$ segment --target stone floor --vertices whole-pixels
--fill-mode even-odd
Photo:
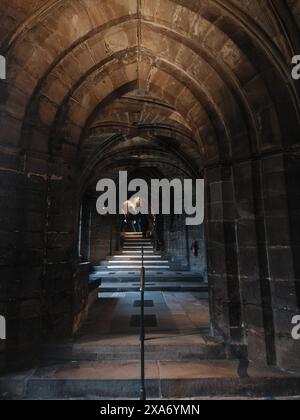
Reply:
[[[169,270],[153,271],[146,271],[146,291],[151,292],[157,292],[161,291],[170,292],[179,292],[204,293],[208,291],[208,286],[200,273],[185,271],[187,272],[178,272]],[[102,297],[104,293],[120,292],[133,292],[139,290],[140,282],[140,271],[125,272],[109,271],[100,271],[95,269],[95,270],[90,277],[91,282],[96,281],[100,281],[101,285],[99,289]]]
[[[225,359],[224,343],[221,339],[209,337],[209,313],[207,292],[197,293],[145,292],[145,307],[146,359],[154,361],[166,361],[214,359]],[[140,357],[140,293],[136,292],[120,293],[103,293],[90,312],[89,318],[84,324],[76,337],[63,343],[45,346],[46,361],[66,361],[70,360],[91,361],[123,360],[138,361]]]
[[[222,399],[229,398],[272,398],[300,395],[300,376],[272,368],[264,368],[251,364],[245,369],[239,361],[227,359],[224,345],[221,339],[209,337],[209,313],[207,293],[193,293],[147,292],[145,296],[147,307],[144,312],[154,324],[149,324],[146,328],[146,382],[148,399],[181,399],[212,398]],[[40,366],[29,371],[0,378],[0,399],[138,399],[140,384],[140,362],[139,325],[135,322],[139,314],[139,292],[103,294],[91,311],[90,315],[77,336],[70,340],[45,346],[43,359]]]
[[[158,326],[148,326],[146,331],[152,335],[177,335],[190,333],[209,334],[209,310],[208,306],[207,293],[193,293],[187,292],[183,293],[167,292],[145,292],[145,302],[151,306],[145,308],[145,315],[154,317]],[[134,336],[138,337],[139,328],[135,328],[131,326],[132,317],[140,315],[140,308],[137,306],[140,301],[140,293],[136,292],[120,293],[103,293],[91,312],[90,319],[81,330],[80,335],[83,339],[88,336],[93,335],[104,337],[106,335],[126,334],[127,337]]]
[[[285,397],[296,397],[300,395],[300,377],[274,368],[262,368],[254,366],[249,367],[247,378],[239,378],[239,363],[235,361],[205,361],[193,362],[146,362],[146,387],[148,399],[183,399],[216,398],[221,399],[238,398],[242,399],[247,398],[258,399],[262,398],[275,399]],[[110,399],[138,399],[140,388],[140,367],[138,362],[120,361],[110,362],[76,362],[49,366],[36,369],[17,375],[12,375],[0,378],[0,399],[42,399],[89,399],[93,400]]]
[[[151,292],[157,292],[161,291],[168,292],[183,292],[200,293],[204,292],[208,290],[207,284],[202,284],[197,281],[187,281],[189,280],[182,281],[174,280],[174,276],[173,278],[161,280],[157,281],[154,279],[148,282],[146,286],[146,291]],[[126,282],[124,278],[117,280],[112,281],[110,277],[109,279],[103,280],[101,285],[99,289],[102,297],[103,294],[117,292],[137,292],[140,287],[139,278],[131,278],[131,280]]]

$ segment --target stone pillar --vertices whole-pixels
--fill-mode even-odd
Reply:
[[[70,167],[64,167],[57,162],[50,161],[47,155],[34,153],[19,157],[19,164],[13,169],[11,159],[7,171],[2,168],[0,191],[5,203],[1,208],[0,220],[3,231],[1,236],[0,285],[1,294],[0,313],[7,318],[7,340],[5,344],[5,356],[1,356],[2,364],[5,357],[5,367],[11,369],[27,367],[38,359],[40,352],[40,344],[52,337],[72,333],[72,311],[74,288],[73,276],[76,266],[76,237],[75,232],[76,220],[76,186],[70,172]]]
[[[243,344],[243,335],[242,312],[240,282],[238,268],[237,219],[237,210],[234,195],[233,170],[231,167],[219,167],[205,170],[206,192],[206,228],[208,271],[212,329],[214,334],[221,334],[233,344]]]
[[[298,182],[300,173],[299,155],[294,152],[287,154],[277,154],[234,164],[233,167],[219,167],[206,170],[206,220],[209,280],[212,326],[215,333],[222,332],[231,343],[247,343],[249,360],[269,365],[277,365],[283,368],[293,368],[300,364],[300,343],[291,338],[292,318],[299,313],[299,230],[300,198]]]
[[[298,311],[300,315],[300,257],[299,259],[300,251],[300,190],[299,186],[300,172],[300,151],[294,151],[284,156],[284,166],[286,178],[287,195],[289,215],[289,223],[291,236],[290,237],[293,257],[293,261],[295,280],[295,289]]]
[[[237,209],[237,233],[240,283],[243,312],[243,321],[248,349],[248,358],[253,361],[259,362],[263,364],[276,364],[274,333],[274,325],[272,309],[272,302],[269,275],[266,240],[265,211],[263,197],[263,191],[261,167],[261,161],[247,161],[234,165],[235,190],[235,198]]]
[[[81,255],[83,259],[83,262],[87,262],[90,258],[91,234],[91,217],[92,207],[96,201],[89,198],[85,196],[82,201],[81,220],[81,238],[80,249]]]
[[[98,214],[96,207],[96,199],[92,199],[90,203],[91,215],[91,248],[90,261],[96,265],[105,260],[107,256],[114,254],[118,246],[118,236],[120,227],[119,216],[117,215],[108,215],[102,216]]]
[[[164,215],[164,251],[165,257],[171,262],[172,269],[177,270],[189,270],[190,268],[189,260],[190,254],[190,250],[188,247],[186,233],[185,215],[176,215]]]
[[[74,282],[78,264],[78,234],[79,212],[79,200],[77,194],[77,184],[73,165],[61,163],[58,169],[59,172],[52,171],[52,175],[48,177],[47,206],[47,211],[45,231],[45,252],[44,267],[43,290],[43,340],[49,340],[65,336],[72,333],[73,315]]]
[[[269,270],[272,298],[277,365],[283,368],[292,368],[300,365],[300,342],[292,339],[291,333],[293,316],[300,313],[299,286],[299,252],[300,238],[299,229],[300,201],[299,184],[300,166],[299,153],[291,152],[284,155],[280,154],[267,157],[262,160],[263,191],[265,211],[265,220]]]
[[[7,337],[5,349],[6,367],[12,369],[21,368],[36,360],[38,355],[41,335],[41,308],[42,304],[41,293],[41,285],[43,273],[44,243],[44,223],[46,212],[46,196],[47,192],[46,183],[47,163],[43,157],[20,155],[17,151],[14,156],[11,151],[7,158],[7,171],[2,164],[0,190],[3,198],[0,219],[2,232],[1,237],[2,242],[1,247],[0,272],[1,294],[0,313],[6,317],[7,325]]]
[[[89,307],[89,277],[91,268],[89,263],[82,263],[77,266],[77,271],[74,275],[74,285],[73,308],[73,315],[72,335],[76,334],[79,330],[83,322],[87,319],[88,315]]]

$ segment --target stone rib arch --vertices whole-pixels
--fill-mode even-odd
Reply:
[[[0,6],[0,37],[8,59],[8,80],[0,86],[4,93],[1,99],[1,173],[4,179],[0,184],[1,192],[8,196],[1,215],[5,250],[2,254],[5,264],[3,274],[14,295],[6,294],[4,299],[8,306],[8,325],[18,325],[13,338],[9,338],[9,357],[16,353],[34,355],[33,343],[41,344],[41,324],[50,340],[55,333],[64,335],[71,331],[75,273],[78,262],[76,244],[79,211],[78,182],[81,175],[93,184],[99,176],[115,173],[119,168],[130,169],[156,166],[164,173],[189,175],[192,167],[204,173],[207,190],[207,236],[209,263],[208,270],[212,301],[212,329],[223,334],[230,345],[248,345],[249,358],[259,356],[262,362],[290,368],[288,361],[295,353],[290,338],[290,327],[277,313],[287,312],[278,296],[284,295],[284,305],[295,312],[299,309],[299,240],[296,228],[299,220],[298,177],[299,89],[290,78],[287,50],[295,43],[283,29],[279,30],[268,2],[231,0],[68,0],[48,2],[49,10],[43,0],[3,0]],[[139,95],[142,87],[177,113],[191,137],[169,118],[155,118],[150,113],[141,126],[116,124],[119,110],[108,120],[99,121],[99,114],[117,106],[119,98]],[[89,161],[86,152],[94,134],[98,150],[90,172],[83,173],[80,164]],[[33,338],[30,343],[24,336],[30,323]],[[16,293],[11,279],[17,279],[20,286]],[[6,4],[14,22],[8,23],[9,14],[3,9]],[[271,2],[277,11],[283,0]],[[108,136],[120,135],[118,145]],[[14,311],[10,306],[11,297],[16,298]],[[101,142],[106,142],[107,149],[100,149]],[[19,25],[15,38],[10,36]],[[49,137],[53,142],[49,151]],[[136,107],[143,112],[141,103]]]
[[[9,34],[4,40],[1,47],[4,53],[10,48],[11,48],[20,37],[25,36],[27,32],[31,30],[46,16],[55,10],[55,8],[64,2],[65,4],[65,0],[46,0],[37,2],[37,6],[26,5],[24,8],[23,15],[18,18],[20,19],[15,19],[16,23],[12,34]],[[241,3],[232,1],[226,5],[222,2],[216,0],[214,1],[206,2],[205,7],[210,8],[210,13],[207,13],[207,16],[215,17],[215,13],[212,13],[215,7],[219,7],[222,12],[237,17],[242,25],[243,24],[251,19],[253,23],[256,19],[257,30],[261,31],[262,37],[264,32],[269,38],[276,37],[276,32],[280,35],[280,29],[274,25],[266,25],[266,20],[256,1],[253,1],[251,6],[255,4],[255,12],[247,5],[246,9]],[[177,0],[172,0],[175,4],[183,6],[195,12],[199,12],[199,6],[195,4],[190,5],[187,1]],[[265,9],[271,18],[273,15],[274,7],[277,11],[277,5],[269,8],[268,5]],[[1,22],[2,24],[5,19],[7,9],[3,14],[3,18]],[[13,2],[17,0],[10,1],[12,9],[14,8]],[[270,17],[268,24],[271,20]]]
[[[124,80],[124,86],[128,86],[129,88],[129,90],[127,90],[126,93],[130,91],[132,84],[137,82],[136,77],[134,64],[131,68],[133,73],[133,75],[131,78],[131,80]],[[120,89],[123,95],[125,92],[126,91],[122,89],[121,90],[121,86],[118,88],[116,85],[115,87],[111,89],[111,92],[107,92],[107,96],[104,98],[102,99],[106,102],[107,102],[107,98],[111,96],[114,96],[114,89],[118,90],[120,88]],[[115,74],[114,78],[119,81],[121,80],[120,73],[119,76],[118,75],[116,76]],[[85,87],[82,87],[82,91],[86,92],[85,91]],[[78,130],[76,129],[78,128],[74,127],[75,130]],[[121,73],[121,75],[123,74],[124,77],[124,74],[125,73]],[[73,105],[77,107],[77,104]],[[108,77],[111,77],[109,76],[105,75]],[[78,111],[79,112],[80,112],[79,108]],[[121,68],[122,70],[122,65]]]
[[[197,158],[187,149],[188,145],[174,144],[173,137],[173,131],[169,131],[170,140],[167,144],[164,140],[159,138],[157,128],[154,130],[143,130],[136,133],[117,134],[110,136],[103,141],[103,144],[93,151],[90,158],[85,164],[85,168],[81,175],[81,179],[80,184],[85,184],[89,178],[91,173],[94,169],[101,161],[101,165],[105,161],[106,157],[114,159],[115,153],[122,155],[129,152],[127,151],[154,150],[158,153],[160,152],[165,154],[170,153],[177,161],[181,162],[182,167],[188,168],[188,172],[185,173],[192,177],[199,177],[199,165],[197,165]],[[135,135],[148,142],[147,146],[139,146],[138,141],[133,147],[123,146],[124,138],[129,139],[130,137]],[[95,128],[93,131],[97,131],[97,137],[100,133]],[[178,140],[183,140],[183,137],[180,136]],[[162,131],[166,137],[164,130]]]
[[[177,105],[176,104],[177,97],[171,95],[172,90],[171,89],[174,85],[178,87],[180,93],[187,87],[183,85],[183,81],[178,81],[168,72],[162,71],[158,71],[155,75],[150,73],[151,67],[146,64],[145,73],[145,79],[150,75],[152,78],[154,75],[153,81],[150,78],[151,86],[150,92],[154,93],[156,96],[164,98],[169,103],[176,109],[176,107],[185,118],[189,109],[183,107],[179,110]],[[93,112],[79,106],[78,98],[81,98],[82,93],[86,94],[88,92],[86,86],[90,85],[89,81],[86,81],[80,88],[80,92],[76,94],[78,100],[72,104],[72,108],[67,110],[73,114],[76,112],[75,117],[73,116],[74,120],[78,121],[79,115],[83,124],[78,125],[84,130],[85,122],[89,120],[89,114],[93,114]],[[211,109],[210,113],[205,112],[204,120],[209,122],[210,118],[209,115],[215,115],[213,118],[215,126],[219,126],[222,134],[219,136],[224,138],[223,133],[227,133],[228,138],[228,130],[224,128],[225,124],[221,112],[214,111],[213,106],[207,98],[206,102],[207,106],[210,104]],[[122,71],[124,65],[121,65],[121,72],[116,75],[115,72],[110,71],[110,78],[112,77],[119,82],[123,78],[124,84],[129,83],[129,80],[124,79],[126,71],[129,69]],[[194,85],[194,94],[187,92],[192,90],[190,87],[186,92],[187,95],[189,93],[189,103],[197,104],[200,97],[200,93],[197,99],[196,97],[195,99],[196,89],[200,87]],[[171,86],[166,85],[163,90],[161,86],[155,79],[160,76],[164,79],[163,83],[167,83]],[[91,92],[99,91],[98,85],[103,82],[99,82],[99,84],[91,88]],[[140,81],[140,86],[144,86],[148,84],[148,80],[141,80]],[[196,125],[194,121],[189,118],[188,117],[187,122],[194,126]],[[134,62],[131,66],[131,72],[135,72]],[[195,109],[196,112],[199,108],[199,104]],[[66,120],[65,115],[61,120]],[[135,73],[131,79],[135,79]],[[106,94],[110,95],[113,91]],[[150,86],[148,85],[146,91]],[[73,122],[70,123],[74,126]],[[83,114],[85,111],[86,115]],[[219,118],[220,122],[217,121]],[[198,123],[200,125],[199,120]]]
[[[136,157],[136,153],[141,150],[138,148],[132,148],[127,150],[124,155],[124,151],[113,155],[108,153],[101,161],[101,164],[95,167],[94,168],[90,175],[89,182],[90,185],[96,185],[97,181],[102,178],[107,176],[108,171],[119,171],[121,167],[130,172],[131,168],[146,167],[153,167],[153,164],[157,169],[167,167],[173,168],[174,172],[179,171],[183,177],[187,178],[191,177],[191,173],[187,170],[180,160],[176,160],[174,156],[171,159],[169,154],[156,149],[143,150],[143,154],[144,158],[143,162],[139,157]],[[87,189],[87,184],[83,185]],[[114,161],[112,163],[112,157]]]

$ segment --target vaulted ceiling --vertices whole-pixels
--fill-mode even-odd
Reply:
[[[60,156],[66,161],[79,163],[83,174],[106,167],[103,161],[114,162],[115,167],[136,166],[138,160],[151,165],[155,162],[166,165],[184,166],[189,172],[200,172],[206,165],[254,156],[272,150],[290,146],[299,141],[299,86],[290,77],[291,58],[300,47],[299,36],[300,9],[298,1],[263,0],[69,0],[1,0],[0,5],[0,53],[6,56],[8,63],[8,80],[1,83],[1,146],[13,153]]]

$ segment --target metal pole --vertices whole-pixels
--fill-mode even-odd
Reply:
[[[141,280],[140,290],[141,294],[141,328],[140,333],[141,355],[141,379],[140,398],[141,402],[146,400],[145,379],[145,336],[144,313],[144,302],[145,282],[145,278],[144,255],[144,249],[142,246],[142,257]]]

